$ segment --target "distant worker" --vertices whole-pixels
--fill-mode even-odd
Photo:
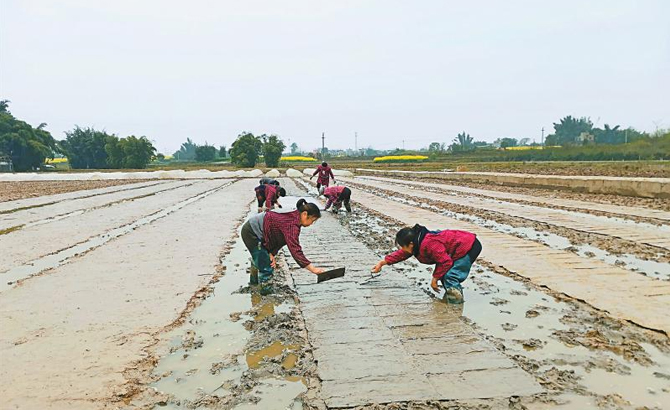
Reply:
[[[278,186],[280,185],[279,181],[276,180],[272,178],[266,177],[260,179],[260,185],[273,185]]]
[[[286,192],[285,189],[276,185],[269,184],[265,185],[258,185],[255,189],[256,198],[258,203],[258,213],[263,212],[264,204],[267,210],[273,209],[275,204],[280,208],[282,207],[278,202],[278,198],[286,196]]]
[[[435,292],[439,292],[438,281],[441,281],[445,289],[445,298],[448,303],[457,304],[463,303],[463,290],[461,284],[468,276],[472,266],[482,250],[482,246],[475,234],[466,231],[454,230],[430,231],[423,226],[417,224],[413,227],[404,227],[398,231],[395,242],[400,249],[388,255],[371,269],[373,273],[379,272],[383,266],[397,263],[414,256],[423,264],[436,265],[433,275],[431,286]]]
[[[351,211],[350,203],[351,191],[350,189],[344,186],[340,185],[335,185],[337,186],[327,187],[328,188],[321,187],[320,190],[323,190],[323,195],[328,199],[325,207],[325,211],[329,209],[332,204],[333,207],[333,212],[337,213],[343,204],[344,204],[346,211],[350,213]]]
[[[331,168],[326,162],[324,162],[318,166],[316,170],[310,178],[311,179],[318,174],[317,183],[317,191],[322,186],[329,187],[329,179],[332,178],[333,182],[335,182],[335,178]]]
[[[297,203],[295,211],[282,213],[270,211],[254,215],[242,227],[241,236],[244,243],[251,255],[254,265],[258,270],[258,277],[251,277],[250,284],[262,284],[261,293],[269,293],[273,290],[266,284],[271,278],[276,267],[276,254],[286,244],[292,256],[299,266],[306,269],[315,274],[321,273],[325,270],[316,267],[307,259],[302,250],[299,240],[300,231],[302,227],[309,227],[320,218],[321,214],[317,204],[309,203],[304,199],[300,199]]]

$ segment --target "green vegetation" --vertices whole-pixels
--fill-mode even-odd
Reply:
[[[107,168],[118,169],[124,168],[131,169],[145,169],[154,157],[156,151],[152,143],[145,136],[139,137],[131,136],[120,139],[115,135],[89,128],[81,128],[77,126],[71,131],[66,132],[66,139],[59,143],[60,149],[67,158],[71,169],[103,169]]]
[[[11,114],[8,108],[9,101],[3,99],[0,103],[0,156],[7,156],[12,160],[14,171],[27,171],[39,168],[44,162],[46,158],[52,158],[57,149],[56,142],[49,132],[43,129],[47,125],[43,123],[35,128],[25,122],[17,119]]]
[[[260,137],[263,142],[262,150],[265,162],[268,167],[277,167],[283,151],[286,147],[284,143],[275,135],[266,136],[265,134]]]
[[[197,146],[195,150],[195,160],[199,162],[207,162],[214,161],[217,156],[217,149],[213,146],[209,145],[207,144],[201,146]]]

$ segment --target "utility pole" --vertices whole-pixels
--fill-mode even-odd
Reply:
[[[627,135],[628,133],[628,129],[626,129],[625,132],[625,141],[626,145],[628,143],[628,139]]]
[[[322,157],[322,161],[325,161],[325,132],[322,132],[322,152],[321,150]]]
[[[541,130],[542,131],[541,144],[541,146],[544,146],[544,132],[545,130],[543,126]]]
[[[403,150],[405,150],[405,141],[403,138],[402,142]]]

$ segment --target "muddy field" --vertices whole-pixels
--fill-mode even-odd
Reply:
[[[0,202],[10,201],[47,195],[51,195],[91,189],[110,187],[139,182],[136,180],[94,180],[90,181],[26,181],[16,182],[0,181]]]
[[[545,190],[351,177],[340,180],[353,190],[353,213],[324,213],[320,221],[302,231],[301,240],[306,255],[322,268],[347,267],[346,277],[316,285],[316,276],[298,267],[286,250],[279,256],[271,294],[263,295],[247,282],[253,270],[248,252],[237,235],[243,221],[255,211],[253,192],[256,179],[131,182],[123,185],[94,185],[71,191],[57,183],[41,192],[35,185],[24,189],[43,195],[0,203],[0,395],[6,408],[101,409],[320,409],[332,408],[393,409],[670,409],[670,248],[670,216],[666,205],[627,198],[558,194]],[[466,228],[477,233],[485,248],[465,284],[465,304],[448,306],[429,286],[431,268],[413,260],[383,269],[382,276],[372,277],[369,271],[374,263],[393,248],[393,238],[399,226],[422,222],[432,229]],[[300,196],[324,204],[309,179],[279,178],[289,195],[280,201],[288,211]],[[11,193],[0,191],[0,198],[10,198]]]

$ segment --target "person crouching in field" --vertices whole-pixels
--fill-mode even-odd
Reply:
[[[335,178],[331,168],[326,162],[324,162],[318,166],[316,170],[310,178],[311,179],[318,174],[317,181],[317,191],[323,186],[328,187],[330,178],[335,182]]]
[[[263,205],[265,205],[267,210],[273,209],[275,204],[281,209],[281,205],[277,203],[279,197],[284,197],[286,193],[285,189],[277,185],[271,184],[261,184],[255,188],[255,192],[258,203],[258,211],[259,213],[263,211]]]
[[[351,194],[351,190],[345,186],[339,185],[335,185],[337,186],[327,187],[328,188],[321,187],[320,192],[323,195],[327,197],[327,202],[325,207],[325,211],[329,209],[332,204],[333,207],[333,212],[336,214],[343,204],[344,204],[346,211],[350,213],[351,211],[350,200]]]
[[[438,281],[441,281],[445,289],[445,295],[447,302],[456,304],[463,303],[463,290],[461,284],[468,276],[472,266],[482,250],[482,246],[475,234],[466,231],[454,230],[430,231],[426,228],[418,224],[413,227],[403,227],[396,235],[396,243],[400,249],[388,255],[372,268],[372,272],[377,273],[386,265],[391,265],[405,260],[414,255],[421,263],[435,265],[431,286],[434,291],[439,292]]]
[[[299,240],[301,228],[310,226],[320,218],[321,214],[316,204],[307,203],[305,199],[301,199],[297,202],[295,211],[282,213],[270,211],[253,215],[243,226],[241,232],[242,239],[252,257],[253,263],[258,270],[258,277],[250,280],[250,284],[264,284],[270,280],[276,267],[275,257],[280,249],[286,244],[292,256],[299,266],[306,269],[315,274],[321,273],[325,270],[316,267],[307,259],[302,250]],[[267,293],[272,292],[270,288],[266,285],[260,290]]]
[[[278,187],[280,185],[279,181],[276,180],[272,178],[266,177],[264,177],[260,179],[259,184],[262,185],[274,185]]]

